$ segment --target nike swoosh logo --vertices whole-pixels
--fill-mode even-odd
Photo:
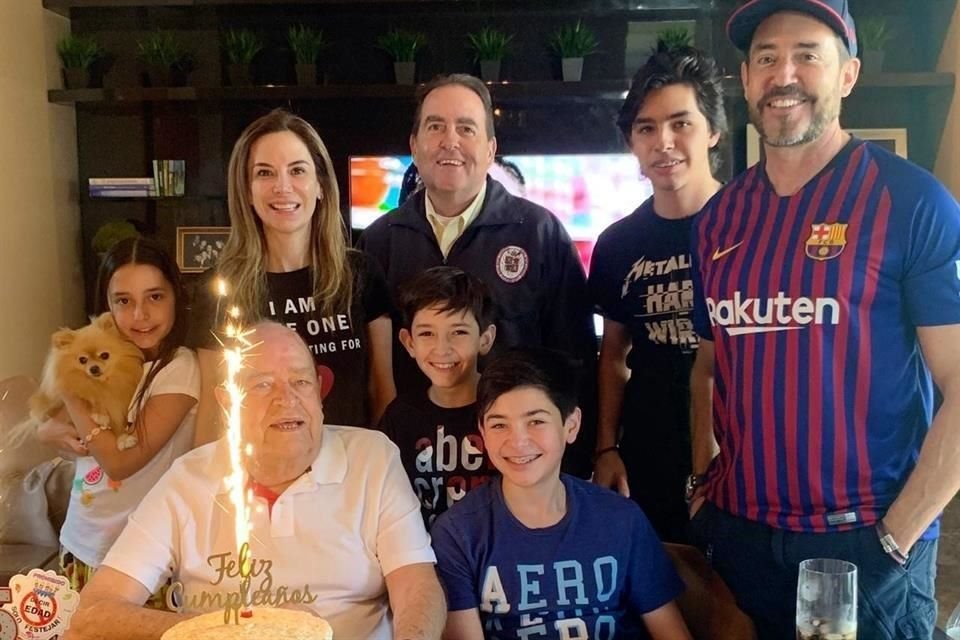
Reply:
[[[718,248],[713,252],[712,260],[715,261],[725,256],[733,251],[743,244],[743,241],[738,243],[727,248],[727,249],[721,250]]]

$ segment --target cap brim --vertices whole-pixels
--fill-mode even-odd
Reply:
[[[851,47],[851,39],[847,25],[842,16],[828,6],[815,0],[752,0],[733,12],[726,25],[726,30],[729,38],[734,45],[743,52],[748,52],[754,33],[759,25],[772,14],[784,11],[794,11],[812,15],[832,28],[846,43],[849,51]]]

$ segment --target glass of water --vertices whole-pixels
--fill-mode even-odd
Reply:
[[[960,605],[959,603],[949,618],[946,625],[946,635],[953,640],[960,640]]]
[[[798,640],[856,640],[857,624],[857,568],[855,564],[838,559],[808,559],[800,563],[797,593],[796,624]]]

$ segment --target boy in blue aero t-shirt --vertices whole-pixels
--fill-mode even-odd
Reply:
[[[432,531],[440,578],[446,589],[449,613],[444,637],[460,640],[523,638],[587,639],[637,638],[647,631],[654,640],[690,638],[674,600],[684,588],[649,522],[635,503],[605,489],[559,472],[565,446],[575,441],[580,423],[580,409],[576,406],[577,382],[570,360],[561,353],[538,349],[514,349],[498,357],[483,371],[477,393],[479,423],[488,458],[503,475],[474,490],[437,519]]]

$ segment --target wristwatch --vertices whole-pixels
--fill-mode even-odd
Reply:
[[[704,486],[707,478],[706,474],[691,474],[686,478],[685,489],[685,495],[684,493],[685,500],[688,504],[692,501],[698,488]]]

